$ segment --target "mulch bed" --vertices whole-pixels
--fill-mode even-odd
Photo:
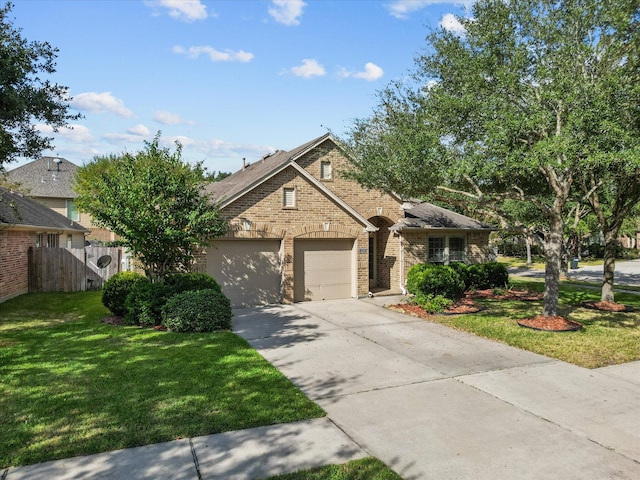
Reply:
[[[602,311],[612,312],[616,312],[625,313],[634,312],[634,307],[626,305],[613,302],[591,301],[582,302],[582,306],[585,308]]]
[[[508,290],[496,295],[493,289],[487,289],[485,290],[477,290],[465,293],[468,298],[478,298],[485,299],[487,298],[501,300],[537,301],[542,300],[544,295],[543,292],[533,292],[526,290]]]
[[[577,322],[569,320],[561,316],[544,316],[541,315],[533,317],[519,320],[516,322],[522,327],[538,330],[556,332],[573,331],[577,331],[583,328],[581,324]]]

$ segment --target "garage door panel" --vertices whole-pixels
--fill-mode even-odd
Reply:
[[[353,277],[352,272],[352,256],[353,240],[342,239],[338,240],[303,240],[296,242],[295,257],[295,301],[301,301],[338,299],[351,297]]]
[[[240,240],[236,241],[218,241],[209,249],[208,258],[208,271],[220,284],[223,291],[230,299],[234,306],[242,306],[275,303],[280,302],[280,241],[266,241]]]

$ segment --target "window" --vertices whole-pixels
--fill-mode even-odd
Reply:
[[[321,164],[321,179],[325,180],[332,179],[332,167],[331,162],[327,161],[322,161]]]
[[[56,234],[51,233],[47,234],[47,247],[52,248],[58,248],[59,246],[59,235],[57,234]]]
[[[72,234],[67,234],[66,241],[66,248],[71,249],[73,246],[73,238]]]
[[[74,221],[79,221],[79,213],[76,206],[74,201],[72,200],[66,200],[67,214],[67,218],[68,218]]]
[[[36,240],[36,247],[42,247],[44,244],[44,234],[42,233],[37,233]]]
[[[465,239],[462,237],[449,237],[449,253],[448,257],[449,262],[466,262],[465,247]]]
[[[429,237],[428,244],[428,263],[445,263],[445,237]]]
[[[295,192],[295,188],[287,187],[284,188],[283,201],[283,206],[286,208],[295,208],[296,206]]]

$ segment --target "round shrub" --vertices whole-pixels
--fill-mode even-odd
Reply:
[[[145,277],[145,281],[141,281],[134,285],[132,290],[126,300],[126,313],[124,319],[126,323],[144,326],[153,326],[161,324],[161,311],[168,298],[171,296],[171,292],[164,283],[152,283]]]
[[[487,280],[490,288],[498,287],[503,288],[507,286],[509,278],[507,267],[503,264],[496,262],[489,262],[482,265],[484,269]]]
[[[465,289],[465,285],[463,281],[453,268],[443,265],[434,265],[430,268],[425,270],[422,274],[422,279],[418,286],[418,291],[423,294],[436,296],[441,295],[449,299],[455,300],[462,297]]]
[[[191,272],[189,273],[175,273],[168,276],[165,280],[166,285],[175,293],[178,293],[190,290],[200,290],[211,289],[221,291],[221,288],[214,278],[207,274],[201,273]]]
[[[114,274],[103,286],[102,299],[103,304],[114,316],[124,316],[126,313],[126,299],[136,283],[146,279],[143,275],[135,272],[125,271]]]
[[[483,264],[472,264],[467,266],[467,288],[473,289],[480,290],[491,288],[487,275],[487,271],[483,266]]]
[[[175,332],[211,332],[221,330],[227,330],[231,328],[232,310],[230,300],[217,289],[194,290],[177,293],[168,299],[162,310],[162,325]]]
[[[468,272],[468,265],[464,263],[460,262],[452,262],[449,266],[457,273],[465,284],[465,290],[469,289],[471,285]]]
[[[416,264],[411,267],[407,273],[406,288],[408,292],[413,294],[417,294],[419,290],[419,286],[422,282],[423,277],[426,270],[432,267],[432,265],[423,263],[421,264]]]
[[[431,313],[442,313],[449,307],[453,304],[453,300],[446,298],[441,295],[427,295],[420,293],[414,297],[414,302],[422,307],[426,312]]]

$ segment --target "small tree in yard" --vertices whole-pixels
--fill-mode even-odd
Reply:
[[[130,249],[142,264],[146,275],[152,282],[162,282],[170,273],[188,270],[192,262],[195,248],[226,232],[226,222],[221,218],[218,208],[204,192],[203,168],[200,163],[193,166],[181,160],[181,145],[177,142],[175,152],[159,147],[160,133],[151,142],[145,142],[145,149],[133,155],[128,153],[117,156],[96,157],[92,162],[78,169],[76,181],[77,202],[79,209],[92,215],[96,223],[113,231],[122,238],[124,246]]]

